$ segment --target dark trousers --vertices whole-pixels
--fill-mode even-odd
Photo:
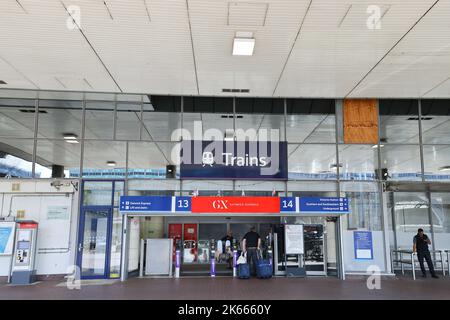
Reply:
[[[251,248],[250,247],[247,251],[247,261],[249,265],[251,275],[254,276],[256,275],[256,266],[258,258],[257,253],[257,249]]]
[[[433,264],[430,253],[429,251],[418,251],[417,254],[421,270],[424,276],[425,274],[426,276],[426,272],[424,264],[424,258],[426,261],[431,274],[434,275],[435,273]]]

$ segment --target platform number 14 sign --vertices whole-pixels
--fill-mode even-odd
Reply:
[[[296,201],[295,197],[283,197],[285,198],[280,198],[280,202],[281,211],[291,211],[295,212],[296,210]]]

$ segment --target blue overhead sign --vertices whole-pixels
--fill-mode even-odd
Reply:
[[[153,214],[176,213],[188,213],[192,212],[192,196],[120,196],[120,211],[123,213],[149,213]],[[279,197],[279,213],[300,214],[304,213],[317,214],[345,214],[349,213],[349,198],[321,197],[308,197],[304,198],[300,197]]]
[[[120,196],[120,211],[125,212],[168,212],[172,211],[172,196]]]
[[[300,212],[328,213],[342,214],[349,213],[349,199],[341,197],[300,197]]]
[[[180,173],[180,179],[244,179],[275,180],[287,180],[287,143],[279,141],[213,141],[185,140],[181,143],[180,158],[181,156]]]

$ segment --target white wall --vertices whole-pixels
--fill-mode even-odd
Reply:
[[[384,254],[384,248],[383,244],[384,240],[382,231],[372,231],[373,255],[373,260],[356,260],[354,252],[354,245],[353,230],[345,230],[343,234],[344,252],[344,262],[345,272],[366,272],[368,267],[372,265],[375,265],[379,267],[381,272],[385,272],[386,268]]]
[[[18,213],[24,212],[23,220],[34,220],[39,223],[37,243],[36,266],[37,275],[67,274],[67,268],[75,263],[76,240],[78,215],[78,193],[68,180],[64,180],[64,185],[58,190],[50,185],[52,180],[8,180],[0,181],[0,217],[12,216],[16,217]],[[67,208],[69,217],[54,219],[48,216],[48,210],[53,207]],[[10,262],[11,256],[0,256],[0,276],[7,276],[9,271]],[[12,183],[20,183],[20,190],[12,192]]]
[[[133,271],[138,270],[139,266],[139,257],[140,235],[140,217],[134,217],[130,219],[130,223],[128,233],[129,231],[129,253],[128,270],[129,272]]]

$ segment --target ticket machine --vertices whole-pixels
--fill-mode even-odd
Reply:
[[[38,223],[34,221],[18,221],[16,225],[16,233],[14,247],[14,253],[11,271],[11,284],[30,284],[34,282],[36,273],[35,266],[35,260],[37,240]]]

